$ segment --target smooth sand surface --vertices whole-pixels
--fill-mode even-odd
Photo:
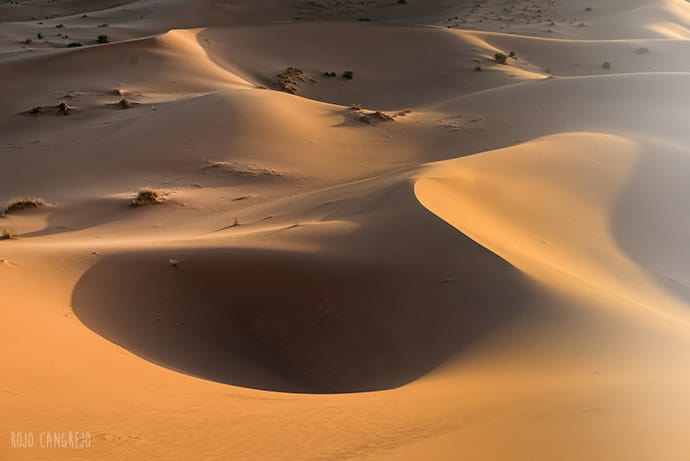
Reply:
[[[18,237],[0,241],[0,460],[136,460],[690,460],[690,207],[688,101],[690,94],[690,4],[682,0],[597,0],[588,4],[563,0],[395,1],[82,0],[0,2],[0,201],[41,196],[46,206],[8,212],[0,221]],[[12,448],[11,432],[90,432],[90,448]],[[128,205],[142,186],[159,191],[164,201],[135,208]],[[498,52],[510,55],[504,65],[494,62]]]

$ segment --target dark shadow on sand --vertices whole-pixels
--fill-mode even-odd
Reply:
[[[315,254],[269,250],[224,248],[135,252],[106,257],[84,274],[74,289],[72,300],[74,312],[87,327],[149,361],[195,376],[243,387],[289,392],[334,393],[368,391],[395,388],[419,378],[455,356],[493,328],[518,318],[533,291],[531,283],[512,266],[447,225],[416,202],[409,182],[384,188],[362,201],[346,202],[333,215],[347,214],[354,219],[371,207],[382,210],[378,220],[352,234],[330,237],[327,248]],[[168,262],[172,257],[179,262],[176,267]]]

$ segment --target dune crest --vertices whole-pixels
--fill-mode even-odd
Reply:
[[[548,284],[557,272],[570,278],[575,291],[591,292],[601,290],[604,296],[624,298],[629,303],[661,310],[663,314],[681,313],[687,322],[687,306],[671,297],[621,250],[612,229],[617,226],[615,212],[616,203],[625,199],[624,194],[636,193],[630,189],[631,178],[641,160],[641,146],[633,141],[619,136],[591,133],[572,133],[542,138],[513,147],[435,164],[421,174],[415,185],[416,195],[426,207],[464,233],[535,278]],[[661,195],[656,198],[660,204],[666,199]]]

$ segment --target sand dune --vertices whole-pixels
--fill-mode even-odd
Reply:
[[[278,25],[225,29],[209,29],[200,34],[201,40],[208,40],[209,56],[223,66],[267,86],[272,85],[276,75],[292,65],[305,71],[304,81],[298,83],[298,95],[344,105],[361,104],[374,109],[399,110],[414,106],[423,106],[446,99],[448,94],[461,95],[518,81],[546,77],[541,70],[520,61],[511,66],[496,65],[493,55],[498,51],[479,38],[463,33],[454,33],[443,29],[405,25],[354,24],[337,22]],[[349,69],[355,74],[352,81],[323,77],[323,72],[335,72],[337,76]],[[477,65],[496,72],[479,73],[474,70]],[[371,49],[371,54],[362,54],[361,49]],[[419,91],[420,82],[424,82],[424,91]],[[322,37],[318,42],[313,41],[314,36]],[[243,43],[239,50],[235,43]]]
[[[581,133],[543,138],[503,151],[489,152],[440,164],[415,184],[421,202],[464,233],[532,276],[547,282],[555,274],[564,275],[582,285],[582,291],[591,293],[602,289],[607,297],[619,297],[668,314],[686,315],[685,306],[664,293],[639,266],[630,260],[639,249],[646,252],[651,244],[638,237],[634,246],[630,234],[650,234],[646,227],[675,228],[675,219],[671,218],[673,206],[665,205],[668,195],[657,192],[663,183],[673,189],[682,187],[682,180],[674,184],[668,181],[674,176],[647,169],[637,172],[646,149],[656,149],[654,164],[663,170],[666,163],[678,167],[688,161],[687,157],[664,153],[658,145],[644,146],[628,139],[606,135]],[[639,196],[638,186],[645,183],[644,201],[621,209],[616,203],[630,200],[629,195]],[[676,250],[684,244],[665,238],[663,244],[655,246],[654,254],[667,244]],[[654,220],[641,219],[641,215],[665,208],[666,213],[657,212]],[[621,251],[617,239],[626,240],[629,256]],[[635,174],[642,176],[633,182],[629,178]],[[677,283],[686,285],[689,279],[683,278]]]
[[[690,337],[689,182],[687,100],[690,77],[686,63],[690,6],[682,0],[569,2],[544,0],[414,1],[148,1],[29,0],[0,3],[0,81],[6,82],[0,114],[0,202],[41,196],[42,207],[9,211],[0,221],[9,238],[0,240],[0,459],[64,459],[487,460],[595,459],[686,460]],[[89,432],[90,448],[12,448],[11,432]],[[140,207],[129,206],[139,187],[154,188],[160,200]]]

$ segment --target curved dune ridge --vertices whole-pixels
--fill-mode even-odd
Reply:
[[[12,82],[0,105],[0,202],[41,197],[41,207],[9,207],[0,219],[0,253],[0,432],[49,430],[90,432],[90,449],[52,451],[56,459],[418,460],[655,459],[686,461],[690,339],[689,146],[687,120],[690,74],[686,61],[690,6],[685,0],[600,0],[589,5],[563,0],[393,1],[355,0],[51,1],[0,2],[0,81]],[[42,447],[19,449],[0,441],[0,459],[46,459]],[[136,207],[130,204],[139,188],[154,188],[158,200]]]
[[[547,283],[559,273],[582,285],[582,290],[591,294],[600,291],[607,296],[626,298],[628,302],[668,313],[674,309],[685,318],[687,306],[673,298],[654,282],[653,276],[633,262],[639,252],[648,253],[652,244],[638,235],[652,236],[651,229],[676,229],[678,222],[667,197],[677,195],[663,193],[662,189],[683,187],[685,181],[678,178],[676,184],[664,168],[678,168],[690,161],[686,154],[666,153],[662,145],[650,143],[655,152],[653,162],[663,173],[641,167],[646,156],[641,144],[619,136],[591,133],[572,133],[542,138],[514,147],[434,164],[415,184],[416,195],[425,206],[461,231],[528,274]],[[664,243],[654,245],[654,253],[662,253],[665,245],[675,250],[682,245],[677,240],[661,237]],[[623,207],[618,204],[630,202],[631,196],[640,196],[640,184],[645,184],[644,201]],[[682,277],[677,283],[684,285],[689,282],[686,265],[676,269]],[[651,211],[664,209],[666,213],[655,212],[655,220],[646,217]]]

